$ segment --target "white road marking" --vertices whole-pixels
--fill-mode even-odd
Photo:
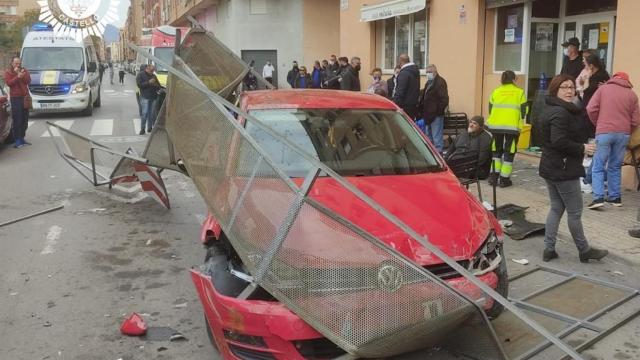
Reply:
[[[34,121],[28,121],[28,127],[31,127],[34,123]]]
[[[113,130],[113,119],[100,119],[98,120],[94,120],[90,133],[90,136],[108,136],[112,134]]]
[[[135,134],[139,134],[141,129],[140,124],[141,119],[137,118],[135,118],[131,121],[133,121],[134,131]]]
[[[134,90],[124,90],[125,93],[134,93]]]
[[[49,228],[48,234],[47,232],[45,246],[41,252],[42,255],[45,255],[54,253],[54,247],[57,243],[62,231],[62,227],[54,225]]]
[[[70,129],[74,122],[74,120],[60,120],[53,122],[57,125],[65,129]],[[59,131],[55,128],[51,127],[51,131],[54,137],[55,136],[60,136]],[[49,131],[45,131],[41,136],[42,137],[50,137]]]
[[[104,90],[105,93],[113,93],[116,91],[114,90]]]

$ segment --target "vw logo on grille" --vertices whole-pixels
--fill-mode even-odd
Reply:
[[[379,288],[386,291],[390,292],[394,292],[398,290],[403,284],[403,274],[400,268],[394,264],[384,264],[379,268],[377,277],[378,283]]]
[[[53,94],[54,90],[51,86],[46,86],[45,89],[44,88],[46,94],[51,95]]]

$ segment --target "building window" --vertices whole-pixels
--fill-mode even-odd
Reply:
[[[263,14],[267,14],[267,7],[266,0],[251,0],[250,3],[250,14],[254,15]]]
[[[382,38],[384,42],[382,48],[384,52],[382,58],[384,62],[382,67],[388,70],[394,68],[399,55],[405,53],[409,55],[414,63],[421,69],[426,68],[427,58],[427,16],[426,10],[413,14],[400,16],[383,20],[382,27],[384,31]]]
[[[17,7],[15,6],[0,6],[0,14],[5,15],[16,15],[17,13]]]
[[[525,19],[525,9],[524,5],[516,5],[498,8],[496,19],[496,41],[494,61],[494,72],[501,72],[507,70],[512,70],[518,72],[523,72],[523,60],[525,33],[524,29]]]

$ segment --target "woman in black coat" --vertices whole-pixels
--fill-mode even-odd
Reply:
[[[608,254],[608,250],[602,250],[591,247],[585,237],[581,219],[583,208],[583,202],[580,184],[580,177],[584,177],[585,173],[582,163],[584,155],[593,155],[595,148],[595,144],[586,144],[587,138],[582,122],[582,109],[573,103],[576,93],[576,86],[575,81],[570,75],[559,75],[553,78],[549,86],[549,95],[545,100],[546,106],[541,116],[542,138],[543,142],[539,173],[546,181],[550,199],[550,210],[546,220],[543,259],[546,262],[558,257],[555,247],[559,223],[565,211],[567,212],[569,229],[579,253],[580,262],[587,262],[591,259],[601,259]]]

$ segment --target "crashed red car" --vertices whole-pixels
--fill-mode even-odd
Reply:
[[[502,231],[495,218],[463,187],[426,138],[394,103],[378,95],[320,90],[248,91],[241,96],[241,109],[268,124],[276,131],[307,151],[346,179],[417,232],[426,235],[431,242],[489,286],[506,297],[508,286],[505,258],[502,254]],[[192,270],[192,278],[203,305],[208,330],[212,340],[225,359],[331,359],[345,353],[260,287],[244,300],[238,297],[249,282],[250,275],[214,217],[209,214],[202,228],[201,239],[208,251],[202,271]],[[338,185],[330,178],[318,177],[310,197],[376,237],[409,259],[436,275],[484,308],[489,317],[496,317],[502,310],[502,306],[486,296],[462,276],[405,234],[380,219],[380,215],[372,209],[360,206],[357,197]],[[255,140],[296,183],[300,183],[306,172],[294,158],[282,153],[282,146],[259,136],[254,136]],[[312,246],[315,234],[300,240],[304,246]],[[254,135],[255,126],[249,122],[244,125],[248,133]]]
[[[8,93],[7,89],[4,84],[3,79],[0,78],[0,145],[11,140],[11,132],[12,120],[10,112],[10,105]]]

